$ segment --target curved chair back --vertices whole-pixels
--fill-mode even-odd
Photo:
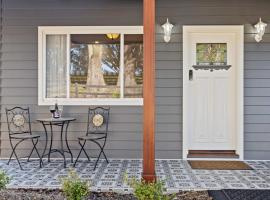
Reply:
[[[92,134],[106,134],[107,136],[108,130],[109,118],[110,108],[97,107],[95,108],[89,108],[88,113],[88,117],[87,134],[85,135]]]
[[[9,135],[19,134],[23,134],[27,133],[31,134],[31,128],[30,115],[29,108],[15,107],[14,108],[8,109],[6,107],[6,115],[8,127]]]

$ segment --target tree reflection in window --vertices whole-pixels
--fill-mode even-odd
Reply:
[[[97,35],[71,35],[71,53],[70,86],[70,97],[75,98],[118,98],[120,95],[120,83],[118,83],[119,76],[120,60],[120,40],[110,40],[103,34],[99,34]]]
[[[120,37],[113,40],[107,38],[105,34],[99,34],[95,35],[71,35],[71,45],[70,84],[70,98],[118,98],[122,96],[126,98],[141,98],[143,95],[143,35],[137,34],[124,35],[124,59],[123,80],[121,80],[120,71]],[[121,81],[124,81],[124,94],[121,96]]]

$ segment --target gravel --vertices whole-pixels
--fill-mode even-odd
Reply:
[[[27,189],[13,190],[9,189],[11,190],[4,190],[0,191],[0,199],[3,200],[53,200],[65,200],[63,193],[59,190],[33,190]],[[128,194],[108,193],[97,193],[93,192],[85,199],[88,200],[136,200],[136,198],[132,195]],[[176,194],[176,196],[175,200],[212,200],[212,198],[208,196],[208,192],[206,191],[190,191],[186,192],[180,192]]]

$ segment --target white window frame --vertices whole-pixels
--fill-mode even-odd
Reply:
[[[129,34],[143,34],[143,26],[39,26],[38,29],[38,105],[53,105],[57,99],[58,104],[63,105],[117,105],[121,106],[130,105],[139,106],[143,105],[143,98],[124,98],[123,93],[124,95],[124,37],[122,36]],[[69,84],[67,84],[67,98],[47,98],[46,95],[46,36],[52,34],[63,34],[67,35],[67,82],[69,79],[70,50],[70,34],[106,34],[108,33],[119,33],[121,38],[120,39],[120,49],[121,47],[120,56],[120,73],[119,73],[121,81],[120,88],[121,94],[120,98],[69,98]]]

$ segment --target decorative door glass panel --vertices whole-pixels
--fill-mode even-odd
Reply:
[[[196,46],[196,64],[199,65],[227,65],[227,44],[225,43],[197,43]]]

